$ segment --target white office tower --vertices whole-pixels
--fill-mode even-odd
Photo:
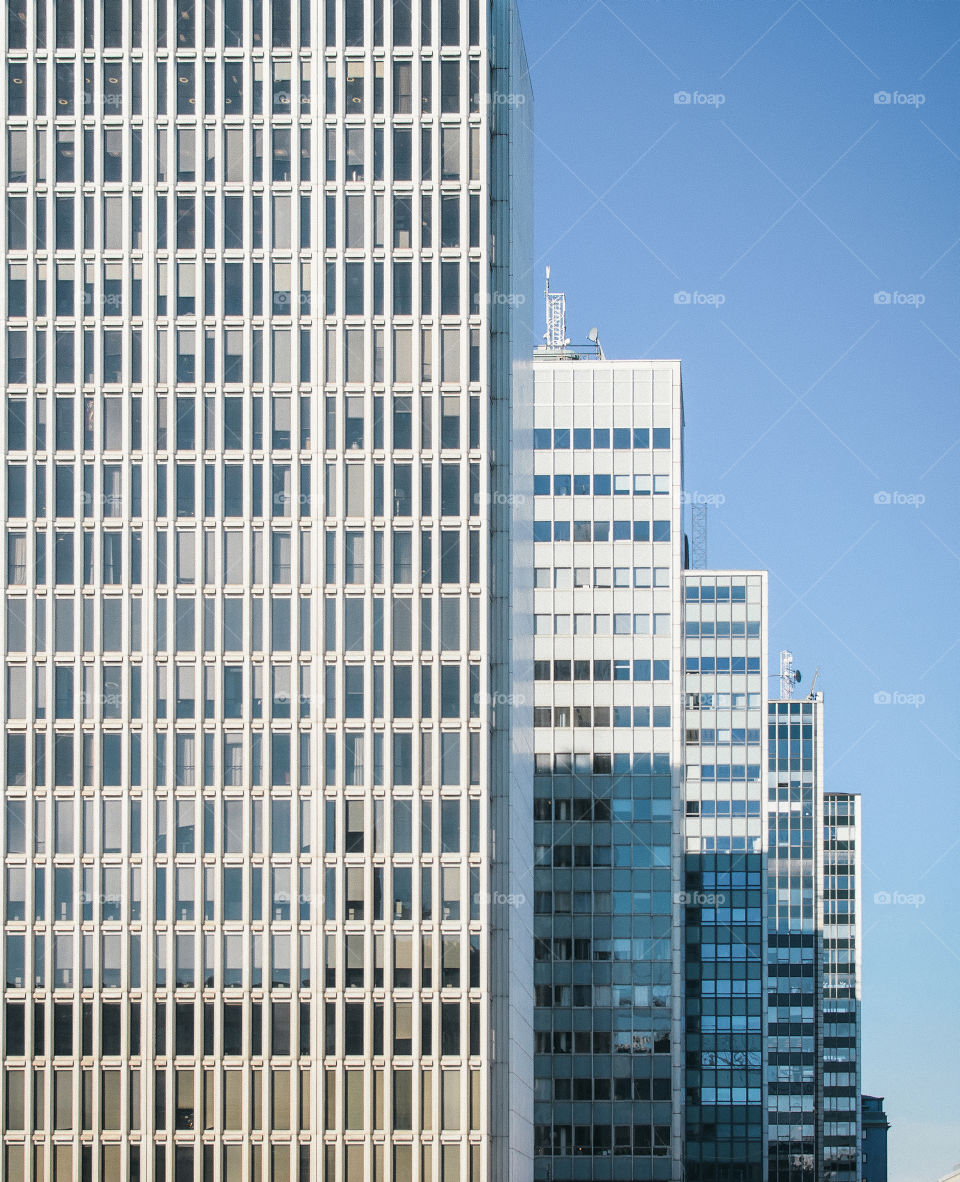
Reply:
[[[530,357],[522,276],[529,274],[529,108],[517,17],[509,0],[11,0],[5,15],[3,371],[4,685],[2,852],[2,1176],[5,1182],[381,1182],[488,1182],[525,1177],[532,1151],[530,924],[530,792],[514,732],[525,714],[490,708],[523,684],[523,643],[512,643],[510,556],[523,557],[523,534],[514,535],[511,432],[523,433],[524,392],[513,359]]]
[[[536,1179],[675,1179],[682,1169],[683,988],[680,970],[683,667],[682,400],[679,362],[671,361],[605,361],[599,347],[573,352],[566,347],[560,307],[547,342],[534,359],[534,618],[535,1062]]]

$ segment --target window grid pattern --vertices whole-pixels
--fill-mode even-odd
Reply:
[[[543,355],[534,363],[534,611],[534,786],[535,1178],[587,1179],[616,1176],[670,1178],[681,1147],[673,1125],[675,1073],[681,1045],[675,1025],[675,792],[681,751],[670,719],[678,717],[682,669],[680,483],[681,396],[679,368],[663,363],[580,363]],[[643,522],[644,530],[578,529],[570,514],[588,521]],[[649,531],[655,518],[664,528]]]
[[[50,0],[7,7],[5,274],[0,303],[6,326],[3,515],[6,535],[3,940],[5,1042],[3,1172],[8,1179],[224,1178],[479,1178],[487,1165],[489,1042],[489,710],[490,309],[487,15],[477,0],[432,3],[203,0]]]
[[[767,1067],[768,1088],[769,1166],[771,1180],[800,1179],[822,1152],[823,1069],[821,1016],[822,998],[822,828],[823,822],[822,701],[773,701],[768,704],[768,821],[769,827],[767,1016],[769,1039]]]
[[[734,1171],[745,1182],[759,1182],[764,1173],[766,1101],[764,1072],[766,929],[764,914],[766,832],[762,772],[765,762],[766,576],[762,573],[739,574],[687,572],[684,577],[685,642],[686,842],[686,1084],[687,1176],[694,1182],[714,1182]]]
[[[861,1173],[862,1126],[860,1058],[861,902],[861,835],[860,798],[857,794],[828,792],[824,798],[824,880],[823,884],[824,938],[823,1017],[824,1060],[824,1118],[823,1175],[839,1182],[855,1182]]]

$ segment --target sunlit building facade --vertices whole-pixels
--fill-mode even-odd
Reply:
[[[682,398],[679,363],[668,361],[606,362],[596,349],[574,354],[562,348],[539,350],[534,362],[534,918],[536,1179],[674,1179],[682,1167],[682,989],[680,984],[682,705]]]
[[[4,30],[4,244],[0,515],[5,560],[2,694],[0,1174],[6,1182],[513,1182],[606,1179],[706,1182],[857,1182],[859,1163],[859,798],[822,792],[822,702],[767,701],[767,582],[763,572],[689,570],[683,528],[683,405],[678,361],[606,361],[599,347],[531,349],[531,95],[513,0],[10,0]]]
[[[470,1180],[522,1177],[532,1155],[530,789],[523,709],[495,713],[496,699],[522,685],[524,637],[511,644],[517,592],[503,565],[529,548],[513,485],[509,443],[524,422],[530,228],[529,94],[515,9],[505,0],[270,0],[41,0],[6,6],[5,45],[3,448],[4,610],[2,877],[2,1175],[6,1182],[255,1180]]]

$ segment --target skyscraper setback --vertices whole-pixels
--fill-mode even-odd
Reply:
[[[690,570],[683,531],[683,401],[678,361],[608,361],[596,342],[575,348],[567,341],[561,296],[548,290],[548,338],[534,359],[534,784],[535,1178],[542,1179],[687,1179],[694,1182],[854,1179],[858,1176],[859,1029],[857,800],[847,794],[823,794],[823,695],[771,701],[768,692],[768,591],[766,571]]]
[[[1,1175],[5,1182],[514,1182],[607,1179],[718,1182],[856,1181],[859,1096],[858,798],[822,792],[822,700],[768,701],[766,573],[691,570],[684,533],[683,400],[678,360],[606,360],[598,343],[571,349],[555,295],[546,346],[532,349],[532,102],[516,6],[506,0],[10,0],[6,20],[3,410],[3,694]]]

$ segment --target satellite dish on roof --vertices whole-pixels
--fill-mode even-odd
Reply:
[[[596,346],[599,358],[602,362],[605,358],[602,346],[599,341],[599,333],[598,328],[594,327],[589,330],[588,337],[589,341]]]

